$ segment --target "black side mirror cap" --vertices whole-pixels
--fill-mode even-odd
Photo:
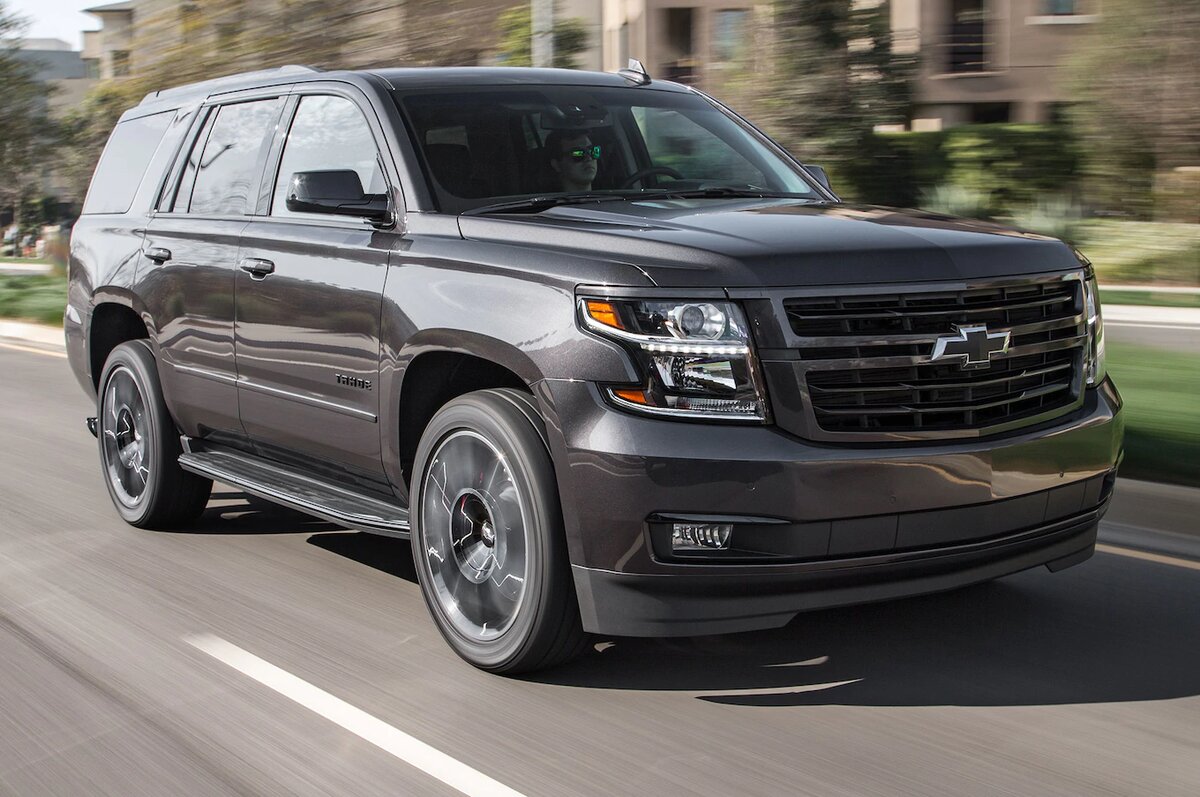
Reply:
[[[827,190],[833,193],[833,190],[826,172],[824,168],[816,165],[804,164],[804,169],[811,175]]]
[[[285,204],[290,212],[349,216],[367,219],[373,223],[386,223],[392,218],[387,196],[383,194],[365,194],[358,174],[352,170],[328,170],[294,173],[289,182]]]

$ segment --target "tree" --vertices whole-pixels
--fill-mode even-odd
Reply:
[[[53,142],[54,128],[47,115],[46,102],[48,87],[37,80],[33,68],[18,58],[17,47],[25,29],[25,21],[10,11],[4,1],[0,0],[0,86],[5,87],[0,107],[0,209],[12,210],[15,220],[19,225],[22,202],[35,190],[40,169]]]
[[[1155,209],[1155,189],[1171,179],[1176,168],[1200,165],[1200,7],[1196,0],[1111,0],[1104,5],[1104,13],[1073,63],[1077,103],[1072,110],[1072,117],[1085,142],[1091,202],[1112,208],[1148,214]],[[1191,213],[1196,213],[1196,193],[1191,194]]]
[[[499,56],[505,66],[532,67],[532,10],[530,2],[526,1],[501,14],[498,23],[500,34]],[[588,48],[588,35],[584,23],[578,19],[564,19],[556,21],[553,27],[554,53],[552,66],[559,68],[578,68],[577,56]]]
[[[915,55],[896,53],[893,45],[888,2],[862,3],[849,0],[778,0],[760,13],[753,28],[754,44],[748,48],[741,67],[723,88],[780,142],[807,161],[825,166],[847,188],[858,182],[858,170],[869,164],[875,125],[907,123],[911,110],[913,80],[917,65]]]

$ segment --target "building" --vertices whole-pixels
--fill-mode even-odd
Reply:
[[[602,4],[602,68],[608,72],[624,68],[630,58],[638,58],[652,76],[699,85],[714,82],[721,72],[741,56],[752,39],[751,25],[755,8],[764,4],[759,0],[599,0]]]
[[[1011,122],[1033,123],[1055,121],[1070,95],[1064,64],[1099,15],[1101,0],[891,0],[891,23],[899,47],[921,53],[921,67],[915,93],[916,105],[912,130],[934,130],[966,123]]]
[[[20,44],[16,57],[33,68],[36,79],[49,85],[51,89],[47,94],[44,107],[51,117],[59,117],[66,111],[77,106],[96,82],[91,76],[87,65],[80,52],[76,51],[66,42],[56,39],[25,39]],[[63,201],[76,201],[81,198],[72,196],[68,182],[63,175],[47,164],[38,178],[38,193],[43,196],[53,196]]]
[[[110,79],[128,76],[132,68],[134,20],[136,2],[131,0],[90,8],[84,11],[97,19],[101,25],[101,29],[84,32],[84,44],[82,56],[87,64],[91,76],[100,79]]]

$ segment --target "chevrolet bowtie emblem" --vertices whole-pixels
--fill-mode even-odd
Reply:
[[[993,355],[1008,353],[1011,340],[1011,332],[1001,332],[989,333],[985,325],[961,326],[955,325],[956,335],[938,338],[930,361],[957,360],[962,368],[978,368],[988,366]]]

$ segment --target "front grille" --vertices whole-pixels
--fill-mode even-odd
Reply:
[[[985,429],[1038,419],[1074,404],[1079,399],[1086,335],[1080,280],[1051,280],[956,290],[788,299],[783,302],[790,326],[798,339],[801,369],[805,376],[809,406],[819,428],[838,433],[937,433]],[[993,358],[988,366],[966,369],[953,361],[929,362],[937,337],[953,335],[955,326],[983,325],[991,332],[1011,331],[1010,352]]]

